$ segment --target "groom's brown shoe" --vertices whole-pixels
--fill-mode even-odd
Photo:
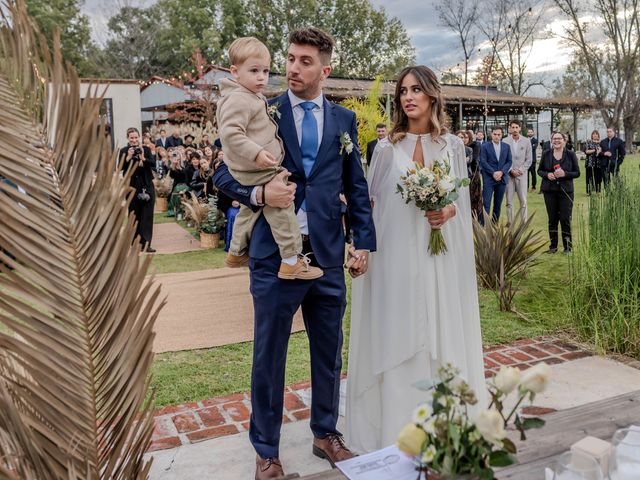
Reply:
[[[330,434],[323,438],[314,437],[313,444],[313,454],[320,458],[327,459],[333,468],[335,468],[335,463],[341,461],[349,459],[355,456],[345,445],[343,437],[336,434]]]
[[[256,455],[256,469],[255,480],[279,479],[285,476],[282,466],[278,458],[270,458],[264,459],[258,455]]]

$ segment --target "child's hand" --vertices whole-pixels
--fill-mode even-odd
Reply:
[[[278,163],[274,156],[269,152],[263,149],[256,157],[256,163],[258,168],[263,169],[269,168],[273,167],[278,166]]]

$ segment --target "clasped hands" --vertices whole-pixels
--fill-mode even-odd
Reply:
[[[552,172],[548,173],[547,178],[552,181],[565,177],[566,175],[563,169],[559,168]]]

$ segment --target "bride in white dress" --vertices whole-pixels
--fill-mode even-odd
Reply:
[[[404,69],[398,80],[394,102],[395,124],[389,138],[377,144],[368,178],[377,235],[377,251],[371,254],[367,273],[353,281],[346,419],[347,443],[357,452],[368,452],[393,444],[401,428],[410,421],[415,407],[427,399],[427,393],[412,387],[413,383],[435,377],[439,366],[449,362],[457,366],[479,398],[479,406],[485,406],[485,384],[469,193],[468,188],[463,188],[456,203],[438,212],[429,212],[428,217],[413,204],[406,204],[396,189],[400,177],[417,163],[429,165],[436,159],[450,161],[452,175],[463,179],[467,174],[464,145],[458,137],[446,133],[444,103],[439,83],[431,70],[423,66]],[[431,228],[441,228],[448,248],[445,254],[431,256],[428,249]]]

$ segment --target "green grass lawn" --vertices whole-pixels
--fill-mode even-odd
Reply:
[[[491,345],[539,335],[573,331],[569,319],[566,289],[569,274],[568,257],[559,253],[552,255],[543,254],[538,265],[534,266],[522,282],[514,300],[514,306],[520,315],[499,311],[497,298],[493,292],[480,289],[480,310],[484,345]],[[156,388],[156,405],[175,404],[239,392],[247,392],[250,386],[252,342],[208,349],[158,354],[152,367],[153,383]],[[198,270],[222,266],[225,253],[220,250],[156,256],[151,267],[158,273]],[[287,384],[310,378],[308,344],[304,331],[292,335],[289,347],[286,378]],[[547,241],[547,218],[542,194],[528,193],[529,214],[535,213],[533,228],[544,232],[544,237]],[[587,200],[584,175],[575,181],[574,231],[579,225],[575,217],[586,212]],[[343,355],[346,371],[350,309],[349,302],[344,322],[345,340]],[[623,165],[623,173],[639,168],[640,156],[629,156]],[[503,216],[506,217],[506,209],[503,205]]]

